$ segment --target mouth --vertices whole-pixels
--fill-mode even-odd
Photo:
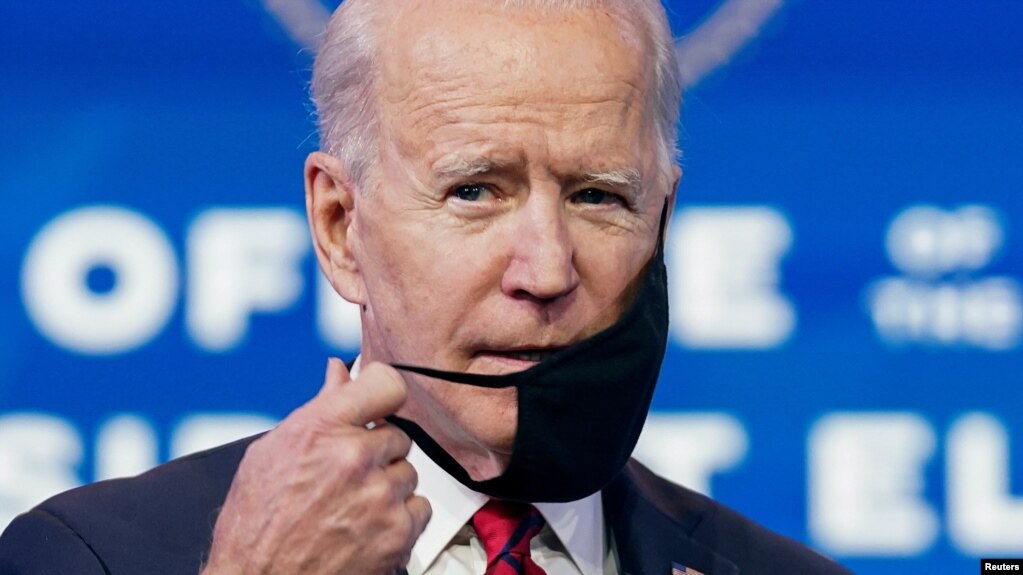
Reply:
[[[543,361],[564,348],[562,347],[546,347],[544,348],[534,348],[512,349],[507,350],[493,349],[480,350],[474,353],[474,357],[490,360],[499,363],[519,367],[529,367]]]

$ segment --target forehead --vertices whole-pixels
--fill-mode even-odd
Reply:
[[[415,0],[394,5],[377,27],[384,39],[379,46],[388,78],[396,72],[416,72],[406,66],[413,64],[430,64],[430,69],[459,74],[468,66],[478,71],[496,71],[513,74],[522,70],[521,65],[532,67],[549,63],[565,64],[571,62],[574,66],[562,68],[560,78],[590,77],[597,73],[631,75],[642,67],[643,52],[647,49],[644,32],[630,19],[620,15],[620,11],[596,7],[553,9],[522,7],[501,7],[496,0]],[[444,57],[439,61],[433,61],[436,56]]]
[[[379,89],[384,124],[391,124],[391,134],[399,138],[414,135],[419,146],[429,134],[459,130],[468,138],[477,137],[467,132],[486,132],[488,124],[500,123],[527,129],[541,124],[548,128],[564,127],[573,137],[600,138],[600,128],[617,133],[639,130],[652,108],[647,103],[652,82],[645,41],[630,24],[603,9],[591,8],[556,11],[497,7],[494,2],[428,0],[403,4],[392,12],[394,18],[382,28]],[[581,126],[596,128],[585,134],[578,133]]]

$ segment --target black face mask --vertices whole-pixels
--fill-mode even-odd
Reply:
[[[498,376],[444,371],[407,365],[393,365],[398,369],[456,383],[491,388],[517,387],[518,424],[509,465],[501,476],[477,482],[415,422],[394,416],[387,419],[407,433],[431,459],[467,487],[495,498],[528,502],[560,502],[577,500],[600,490],[616,476],[628,461],[645,421],[666,348],[668,321],[667,283],[662,247],[667,204],[661,216],[657,247],[641,278],[634,302],[616,323],[591,337],[559,351],[525,371]]]

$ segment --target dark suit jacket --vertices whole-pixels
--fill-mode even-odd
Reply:
[[[255,436],[169,462],[135,478],[104,481],[60,494],[14,520],[0,537],[0,575],[72,574],[77,575],[144,575],[197,574],[209,550],[214,523],[240,461]],[[603,492],[606,520],[613,533],[623,573],[634,575],[671,575],[673,563],[710,575],[797,574],[848,574],[842,567],[795,542],[771,532],[707,498],[659,478],[634,460]]]

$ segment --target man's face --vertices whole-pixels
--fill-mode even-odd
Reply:
[[[532,16],[475,2],[421,2],[401,5],[380,40],[380,156],[371,187],[355,196],[346,239],[358,272],[341,293],[363,305],[363,361],[397,362],[463,372],[501,374],[528,368],[553,351],[591,335],[614,322],[629,302],[629,288],[651,256],[657,237],[659,215],[674,182],[657,171],[655,133],[649,96],[652,82],[640,41],[623,38],[622,26],[600,9]],[[517,403],[514,389],[483,389],[406,374],[411,396],[400,414],[416,421],[477,479],[498,474],[508,460],[516,428]]]

